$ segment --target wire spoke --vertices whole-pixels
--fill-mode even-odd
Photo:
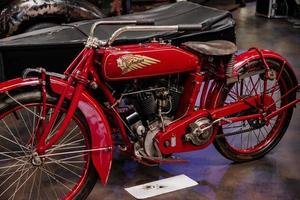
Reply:
[[[15,170],[15,171],[3,174],[0,175],[0,177],[1,177],[5,176],[10,175],[15,172],[19,172],[23,170],[20,169],[19,170]],[[30,167],[30,169],[32,168],[34,167]],[[8,171],[9,171],[9,170],[8,169]]]
[[[20,176],[22,177],[25,173],[24,172],[24,170],[26,165],[24,165],[21,170],[22,171]],[[20,178],[17,182],[17,183],[15,191],[16,191],[20,184],[21,179]],[[12,199],[10,198],[14,199],[15,195],[15,193],[13,193],[13,195],[8,199]]]
[[[53,172],[49,173],[49,171],[44,168],[40,168],[43,172],[47,174],[53,179],[57,182],[59,183],[70,191],[71,191],[71,189],[56,178],[50,174],[53,174],[51,173]]]
[[[0,152],[0,156],[1,155],[9,158],[4,159],[1,159],[0,162],[12,160],[18,160],[16,161],[26,162],[23,160],[18,158],[24,158],[29,157],[27,155],[23,156],[15,157],[10,156],[4,153]]]
[[[10,170],[12,168],[16,165],[20,163],[22,161],[18,161],[16,162],[12,165],[10,166],[0,174],[0,177],[4,175],[3,174]]]
[[[78,128],[77,124],[70,132],[66,134],[66,136],[58,143],[61,144]],[[74,136],[76,136],[81,133],[79,132],[77,133],[69,139],[65,142],[67,142],[74,138]]]
[[[27,124],[25,121],[23,116],[21,112],[19,110],[19,113],[24,124],[26,128],[29,135],[30,137],[31,135],[31,133]]]
[[[7,124],[3,119],[2,121],[9,132],[15,141],[15,142],[1,135],[0,136],[2,138],[15,144],[19,146],[20,148],[24,153],[25,155],[25,153],[24,149],[29,150],[28,148],[20,144],[17,139],[14,135],[13,133]]]
[[[7,154],[8,154],[12,153],[17,156],[17,158],[21,156],[22,157],[20,154],[17,153],[23,153],[23,151],[13,151],[1,145],[0,146],[3,150],[8,151],[6,152],[1,152]],[[27,153],[30,153],[28,150]],[[26,156],[25,154],[24,156]]]
[[[22,170],[21,176],[19,176],[19,177],[16,181],[11,184],[10,185],[7,189],[0,194],[0,198],[9,188],[11,188],[15,183],[16,182],[23,177],[24,173],[23,168],[27,165],[25,164],[22,165],[15,171],[0,184],[0,187],[5,183],[18,172],[19,172],[21,168],[22,168],[21,172]],[[29,167],[25,173],[31,169]]]
[[[41,199],[39,198],[40,194],[41,183],[42,179],[41,181],[42,177],[42,172],[43,171],[39,170],[40,173],[39,178],[37,190],[37,199]]]
[[[49,134],[48,135],[47,140],[48,140],[54,136],[56,132],[58,127],[60,126],[64,119],[64,118],[62,115],[60,120],[54,128],[53,127],[52,127]],[[50,121],[50,118],[49,119]],[[53,131],[52,129],[53,128]]]
[[[61,147],[71,146],[79,142],[84,141],[84,139],[80,139],[75,141],[74,141],[67,144],[59,145],[53,145],[53,148],[47,150],[47,153],[51,153],[56,150],[59,149],[63,148]]]
[[[24,172],[23,176],[21,176],[15,180],[11,185],[10,183],[10,186],[5,189],[0,195],[0,197],[8,190],[20,179],[24,176],[24,174],[28,172],[29,170],[28,168],[25,173]],[[2,183],[0,186],[1,186],[8,180],[9,180],[10,177],[14,175],[13,174],[3,182]],[[24,166],[19,167],[21,168]]]
[[[16,191],[15,191],[13,195],[15,195],[25,184],[33,175],[34,174],[35,174],[38,168],[36,168],[27,178]],[[10,196],[9,200],[11,198]]]
[[[256,81],[255,85],[252,79],[252,77],[249,77],[250,81],[252,85],[252,88],[250,92],[251,95],[254,90],[255,95],[258,95],[256,88],[256,86],[258,82],[259,81]]]
[[[57,161],[62,164],[64,164],[77,169],[80,170],[82,170],[82,168],[78,166],[74,165],[75,164],[85,164],[86,162],[87,161],[83,161],[77,160],[79,161],[64,161],[58,160],[60,161],[56,160]],[[54,158],[53,160],[55,160]]]
[[[0,167],[0,169],[6,169],[12,167],[16,167],[24,165],[24,163],[20,164],[15,164],[10,166]],[[23,161],[22,160],[22,162],[23,162]]]
[[[48,175],[49,174],[44,172],[46,175],[50,183],[50,186],[52,187],[50,187],[56,197],[57,200],[59,199],[58,195],[55,188],[50,176]]]
[[[83,157],[88,154],[85,154],[87,153],[83,154],[82,154],[69,157],[58,160],[59,161],[63,161],[70,160],[76,158]],[[53,163],[53,161],[48,161],[50,162],[45,162],[45,164]],[[49,156],[48,158],[50,159]]]
[[[59,161],[51,159],[52,158],[48,158],[56,164],[60,166],[65,169],[79,178],[80,178],[80,175],[79,175],[73,171],[69,169],[59,162]]]
[[[32,199],[33,189],[35,185],[35,182],[37,173],[34,174],[33,182],[30,189],[29,198],[28,197],[29,200]]]

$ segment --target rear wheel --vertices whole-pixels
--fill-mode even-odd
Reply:
[[[246,120],[222,126],[216,129],[218,137],[215,139],[214,144],[218,151],[227,158],[237,162],[250,161],[262,157],[276,146],[284,134],[290,122],[294,108],[289,109],[281,112],[268,121],[263,121],[256,119],[250,120]],[[255,95],[261,95],[263,92],[264,73],[258,73],[230,85],[224,85],[217,96],[214,107],[218,107],[239,101],[244,98]],[[287,104],[290,100],[291,94],[286,98],[282,98],[292,87],[292,82],[290,76],[281,63],[269,60],[268,62],[272,71],[273,71],[274,79],[268,79],[267,84],[267,95],[271,96],[276,105],[271,109],[278,109]],[[246,74],[250,72],[257,71],[263,69],[260,62],[254,62],[248,66],[248,67],[244,73]],[[252,108],[246,111],[240,112],[230,117],[238,117],[258,113],[258,109]]]
[[[11,92],[1,97],[0,112],[0,199],[85,199],[93,187],[97,179],[96,172],[92,164],[91,154],[85,151],[91,148],[89,134],[89,130],[85,121],[80,112],[76,111],[71,121],[64,134],[54,146],[47,150],[45,154],[39,156],[35,151],[35,147],[40,136],[40,127],[42,122],[39,116],[41,115],[42,105],[39,92],[35,92],[15,93]],[[52,137],[62,121],[66,113],[65,105],[60,111],[59,115],[47,139],[48,140]],[[53,113],[55,105],[55,98],[47,97],[46,124]]]

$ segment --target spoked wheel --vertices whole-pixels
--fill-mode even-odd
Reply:
[[[42,119],[40,119],[42,108],[40,101],[40,94],[37,92],[28,92],[20,94],[9,94],[0,107],[0,199],[28,199],[32,200],[39,199],[85,199],[95,184],[97,176],[91,160],[91,154],[87,152],[90,147],[89,131],[81,114],[78,110],[74,115],[62,138],[42,155],[36,153],[35,148],[40,136]],[[48,139],[52,137],[62,121],[67,109],[61,109],[60,113],[52,129]],[[45,122],[48,122],[54,110],[55,105],[53,99],[49,98],[47,105]]]
[[[268,121],[264,121],[257,119],[246,120],[230,124],[224,125],[215,130],[218,136],[214,142],[215,146],[220,153],[229,159],[238,162],[248,161],[262,157],[272,149],[280,140],[284,134],[289,124],[293,112],[293,108],[281,112]],[[217,107],[240,101],[245,98],[256,95],[262,95],[264,86],[264,73],[256,73],[244,79],[229,85],[224,85],[215,102],[215,107]],[[292,88],[292,82],[288,73],[281,64],[274,61],[268,61],[272,72],[273,72],[273,78],[267,80],[267,95],[271,96],[275,105],[272,107],[273,111],[278,109],[285,105],[289,102],[289,96],[285,98],[281,98]],[[240,112],[235,115],[229,117],[236,117],[259,113],[259,108],[252,108],[246,111]],[[252,63],[247,69],[246,73],[257,71],[261,71],[261,65],[258,63]]]

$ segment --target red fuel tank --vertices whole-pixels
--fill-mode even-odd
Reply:
[[[176,73],[180,73],[190,71],[194,71],[198,68],[199,62],[198,57],[189,52],[171,45],[154,42],[152,43],[140,44],[119,46],[117,47],[112,47],[105,49],[102,61],[102,68],[104,76],[106,79],[111,81],[116,80],[126,80],[131,79],[148,77],[157,76]]]

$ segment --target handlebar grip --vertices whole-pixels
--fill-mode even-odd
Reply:
[[[154,25],[155,23],[155,21],[151,19],[147,19],[143,20],[138,20],[136,21],[136,25]]]
[[[181,25],[178,25],[178,31],[201,31],[203,27],[201,24],[185,24]]]

